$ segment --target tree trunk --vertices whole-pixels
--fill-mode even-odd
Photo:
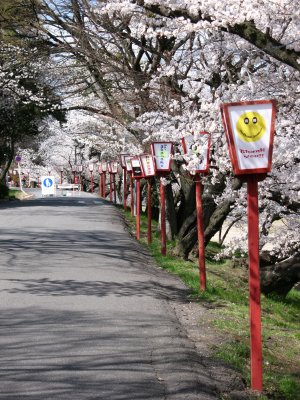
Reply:
[[[262,252],[260,259],[261,277],[261,288],[262,292],[266,294],[275,293],[282,296],[286,296],[291,289],[300,281],[300,255],[299,253],[287,259],[277,263],[275,262],[275,258],[270,256],[269,252]]]
[[[202,214],[204,229],[204,235],[205,247],[214,235],[218,232],[229,213],[231,209],[234,199],[227,199],[218,205],[214,202],[214,195],[223,191],[225,186],[225,175],[220,175],[215,185],[204,186],[204,193],[202,197],[203,209],[203,216]],[[179,233],[176,248],[173,250],[176,255],[181,256],[186,259],[188,258],[188,254],[194,249],[195,254],[197,254],[198,248],[196,245],[197,241],[196,211],[194,207],[193,213],[186,219],[181,228]],[[242,182],[236,178],[232,182],[232,190],[237,190],[242,186]]]
[[[195,184],[187,171],[186,171],[176,163],[174,161],[173,166],[173,171],[180,174],[180,204],[177,213],[177,219],[178,239],[182,238],[186,231],[185,223],[188,218],[192,215],[196,207],[195,194]]]
[[[167,239],[170,240],[174,240],[174,238],[177,233],[177,225],[176,212],[174,202],[174,198],[172,188],[172,183],[168,183],[165,188],[166,206],[166,231]]]

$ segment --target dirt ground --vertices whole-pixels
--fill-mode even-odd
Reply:
[[[226,337],[218,332],[212,325],[213,320],[212,305],[201,305],[195,302],[186,301],[171,303],[183,330],[182,334],[187,335],[194,344],[196,350],[202,359],[202,363],[206,365],[207,369],[216,382],[216,386],[220,394],[220,399],[225,400],[236,400],[257,399],[259,395],[246,387],[246,383],[241,374],[233,368],[219,360],[212,357],[213,349],[222,343],[226,342]]]

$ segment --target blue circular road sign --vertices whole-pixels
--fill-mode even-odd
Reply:
[[[43,186],[47,187],[45,188],[50,188],[52,187],[54,183],[52,179],[50,178],[45,178],[43,181]]]

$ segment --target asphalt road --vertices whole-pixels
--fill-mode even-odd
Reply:
[[[161,399],[218,399],[215,384],[196,353],[193,344],[186,337],[171,307],[171,302],[182,302],[187,293],[185,287],[175,278],[154,266],[152,261],[146,252],[126,231],[117,210],[111,205],[92,195],[85,195],[80,197],[64,197],[0,203],[0,210],[0,375],[0,399],[41,400],[72,400],[103,399],[108,400]]]

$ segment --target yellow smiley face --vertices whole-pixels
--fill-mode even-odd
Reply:
[[[240,139],[246,142],[255,142],[259,140],[265,134],[266,130],[266,123],[264,117],[256,111],[251,111],[241,114],[236,124],[236,128],[238,135]]]

